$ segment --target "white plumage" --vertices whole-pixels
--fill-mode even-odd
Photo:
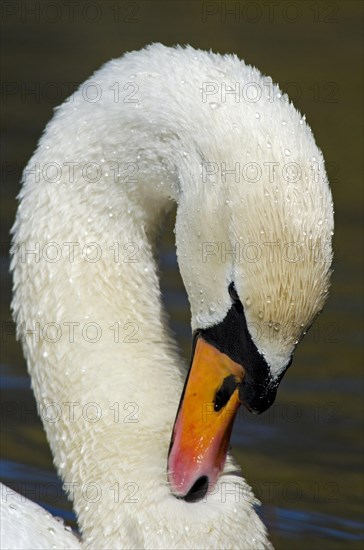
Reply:
[[[0,546],[2,550],[8,549],[11,550],[43,550],[53,548],[58,548],[74,550],[82,547],[80,543],[69,527],[65,526],[62,521],[58,521],[45,510],[22,495],[16,493],[4,485],[0,483],[1,513]]]
[[[246,312],[248,328],[275,377],[286,367],[295,344],[322,306],[327,292],[333,227],[332,201],[321,154],[305,121],[271,81],[233,56],[222,56],[188,48],[169,48],[156,44],[107,63],[56,111],[25,171],[14,233],[14,292],[13,309],[26,356],[33,387],[57,469],[70,489],[85,548],[268,548],[265,528],[253,508],[254,496],[230,458],[214,492],[195,504],[176,499],[170,492],[166,476],[166,461],[172,428],[186,372],[165,324],[153,247],[160,224],[173,199],[177,202],[176,241],[179,266],[191,305],[192,329],[207,327],[223,320],[231,304],[227,288],[233,277]],[[227,91],[240,90],[240,99],[232,94],[221,95],[224,86]],[[254,101],[242,92],[261,90]],[[39,338],[28,333],[38,322]],[[292,249],[303,256],[292,261]],[[319,257],[311,252],[319,242]],[[59,548],[69,547],[59,539]]]

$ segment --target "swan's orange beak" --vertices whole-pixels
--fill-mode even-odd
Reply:
[[[229,441],[235,416],[240,403],[238,395],[238,387],[244,377],[245,372],[242,366],[236,363],[225,354],[219,351],[212,345],[204,341],[200,335],[196,343],[192,364],[185,385],[174,426],[168,461],[168,476],[172,492],[178,497],[183,498],[188,501],[196,501],[204,497],[207,492],[212,490],[225,463]]]

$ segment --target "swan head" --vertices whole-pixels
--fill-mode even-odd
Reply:
[[[274,402],[279,384],[291,363],[296,346],[322,308],[328,292],[332,255],[331,242],[333,231],[333,207],[322,155],[315,143],[308,126],[305,133],[291,138],[290,147],[297,152],[293,159],[296,172],[290,177],[284,168],[287,164],[284,144],[277,143],[275,154],[276,175],[273,182],[268,172],[253,183],[242,182],[236,175],[237,168],[227,149],[207,175],[203,168],[193,176],[200,179],[205,176],[205,185],[192,186],[189,193],[181,196],[177,210],[176,239],[179,265],[191,306],[194,342],[190,369],[180,403],[173,431],[168,461],[169,481],[174,494],[187,500],[199,500],[214,486],[224,465],[234,418],[240,403],[256,414],[263,412]],[[272,159],[264,155],[258,144],[253,161],[261,168]],[[233,167],[231,180],[222,177],[221,166]],[[292,126],[299,125],[298,113],[296,122],[294,111]]]

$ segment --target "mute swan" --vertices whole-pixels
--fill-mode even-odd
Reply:
[[[26,169],[13,235],[14,314],[31,376],[33,388],[57,468],[74,503],[84,548],[266,548],[270,546],[263,524],[255,513],[253,494],[226,451],[233,420],[239,403],[258,413],[270,406],[296,345],[324,304],[330,275],[333,208],[323,158],[304,119],[270,79],[234,56],[155,44],[107,63],[57,109]],[[179,267],[190,302],[194,342],[190,374],[181,398],[186,372],[167,327],[161,300],[154,250],[161,220],[172,204],[170,198],[178,204],[175,231]],[[44,542],[40,533],[38,547],[47,547],[52,539],[60,549],[70,544],[51,534]],[[10,514],[8,500],[3,513]],[[20,530],[21,517],[13,528]]]

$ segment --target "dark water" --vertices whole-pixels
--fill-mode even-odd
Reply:
[[[3,481],[72,523],[74,517],[52,465],[52,459],[37,413],[20,347],[15,340],[9,310],[11,283],[7,253],[8,231],[14,216],[21,172],[55,106],[106,60],[154,41],[160,41],[168,45],[189,43],[194,46],[221,52],[233,51],[280,83],[293,98],[297,107],[306,115],[327,161],[336,210],[335,259],[331,296],[326,308],[297,351],[294,363],[281,385],[275,405],[262,416],[254,417],[242,411],[235,427],[232,442],[245,476],[262,502],[261,513],[276,549],[317,549],[362,548],[362,419],[362,259],[361,212],[363,181],[362,166],[362,68],[362,2],[170,2],[110,2],[106,1],[76,5],[73,14],[64,2],[3,2],[3,112],[2,209],[1,305],[2,327],[1,389],[2,405],[1,476]],[[184,352],[188,356],[190,344],[189,309],[176,264],[171,231],[166,231],[161,253],[162,285],[173,328]]]

